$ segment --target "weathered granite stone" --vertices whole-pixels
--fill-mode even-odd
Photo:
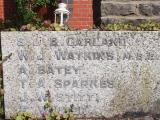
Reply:
[[[160,4],[140,4],[139,6],[139,10],[142,15],[151,16],[156,15],[154,16],[158,15],[156,16],[160,15]]]
[[[142,23],[141,22],[141,20],[146,21],[154,21],[152,22],[158,21],[160,20],[159,15],[160,17],[160,1],[158,0],[102,0],[101,3],[101,7],[100,5],[101,11],[101,20],[103,24],[113,23],[112,22],[113,20],[117,21],[121,23],[130,23],[130,21],[136,24]],[[98,17],[97,19],[99,19]]]
[[[103,17],[101,18],[102,24],[106,25],[107,24],[113,23],[111,24],[116,23],[127,23],[125,24],[129,23],[132,23],[134,25],[139,25],[146,22],[150,21],[155,22],[160,22],[160,17],[158,18],[146,18],[142,17],[140,19],[139,17],[135,18],[125,17]]]
[[[3,65],[3,72],[5,95],[4,97],[5,101],[5,114],[7,119],[16,112],[21,111],[29,111],[39,116],[41,116],[44,112],[44,106],[46,99],[46,91],[50,91],[55,109],[62,112],[64,108],[69,107],[72,103],[74,106],[74,113],[79,117],[110,117],[128,112],[138,112],[138,111],[146,113],[152,111],[158,102],[160,94],[160,39],[160,32],[109,32],[77,31],[73,32],[1,32],[2,52],[3,58],[11,53],[12,55]]]
[[[153,15],[153,9],[152,4],[140,4],[139,6],[139,10],[142,15],[151,16]]]
[[[101,5],[101,12],[102,16],[113,15],[120,15],[124,16],[129,15],[136,15],[137,13],[136,8],[137,10],[137,5],[135,4],[125,4],[111,3],[106,3],[108,2],[104,3]]]
[[[160,3],[159,4],[155,4],[151,5],[153,6],[153,14],[159,16],[160,14]]]
[[[133,120],[155,120],[150,116],[144,116],[146,117],[136,118]]]

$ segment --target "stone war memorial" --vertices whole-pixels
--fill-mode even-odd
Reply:
[[[45,98],[46,91],[50,92],[54,108],[58,111],[62,112],[71,105],[73,105],[73,111],[77,118],[98,118],[103,117],[108,118],[119,114],[123,114],[127,112],[139,112],[159,114],[160,110],[160,50],[160,32],[156,31],[137,32],[123,31],[108,32],[104,31],[71,31],[67,32],[64,31],[60,32],[2,32],[1,37],[2,55],[4,59],[7,55],[11,55],[3,65],[3,77],[5,93],[4,97],[5,107],[5,115],[7,119],[15,113],[21,111],[29,111],[40,117],[44,110]]]
[[[0,120],[160,120],[160,0],[0,0],[0,39],[1,45],[0,56]]]

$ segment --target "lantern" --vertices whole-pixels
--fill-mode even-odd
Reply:
[[[67,4],[63,3],[61,3],[58,5],[58,9],[55,10],[55,23],[60,23],[60,26],[63,26],[65,22],[66,23],[68,21],[70,12],[69,11],[68,9],[67,11]],[[59,21],[58,19],[57,15],[58,16],[59,14]]]

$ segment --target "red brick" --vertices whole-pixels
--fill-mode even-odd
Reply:
[[[5,1],[1,0],[0,1],[0,19],[4,19],[4,4],[3,6],[4,3],[3,2]]]
[[[14,0],[0,0],[0,19],[6,20],[4,19],[6,19],[15,12]]]
[[[74,0],[74,3],[77,4],[92,4],[92,0]]]
[[[86,29],[88,26],[88,28],[93,25],[93,15],[92,4],[92,0],[74,0],[73,3],[73,9],[72,18],[70,18],[69,25],[72,27],[82,29]]]

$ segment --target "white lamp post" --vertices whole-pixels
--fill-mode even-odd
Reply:
[[[67,10],[67,4],[63,3],[61,3],[58,5],[58,9],[55,10],[55,23],[59,22],[57,20],[57,15],[60,15],[60,19],[59,23],[60,21],[60,26],[63,26],[65,21],[66,23],[69,18],[69,14],[70,14],[69,10]],[[66,15],[66,19],[65,17]]]

